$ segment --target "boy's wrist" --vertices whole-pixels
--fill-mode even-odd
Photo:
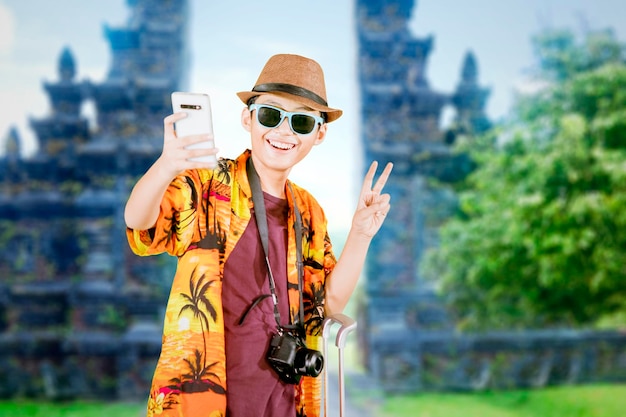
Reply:
[[[157,180],[161,183],[168,184],[179,174],[176,172],[172,173],[170,169],[169,165],[166,161],[159,157],[155,163],[156,170],[155,171],[156,180]]]

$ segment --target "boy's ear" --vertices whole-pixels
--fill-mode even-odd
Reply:
[[[325,123],[321,125],[320,126],[317,133],[317,137],[314,143],[314,145],[318,145],[322,143],[324,140],[326,136],[327,132],[327,123]]]
[[[251,113],[247,107],[242,108],[241,119],[241,123],[243,127],[246,131],[251,132]]]

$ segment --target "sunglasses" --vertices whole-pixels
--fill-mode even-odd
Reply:
[[[322,117],[306,113],[296,112],[288,112],[276,107],[264,104],[258,104],[254,103],[249,106],[250,111],[256,110],[256,120],[263,126],[269,128],[277,128],[287,117],[291,130],[297,134],[306,135],[312,133],[318,123],[323,125],[324,121]]]

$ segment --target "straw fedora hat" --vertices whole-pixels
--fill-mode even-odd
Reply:
[[[289,54],[280,54],[270,57],[260,74],[255,85],[252,90],[237,93],[238,96],[246,105],[251,98],[264,93],[269,93],[295,100],[315,110],[325,113],[327,122],[331,122],[339,118],[342,114],[342,110],[328,107],[323,70],[317,62],[311,59],[297,55]]]

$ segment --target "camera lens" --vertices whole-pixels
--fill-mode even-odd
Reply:
[[[318,351],[310,349],[302,348],[297,351],[294,366],[297,374],[314,377],[317,377],[323,369],[324,361],[322,354]]]

